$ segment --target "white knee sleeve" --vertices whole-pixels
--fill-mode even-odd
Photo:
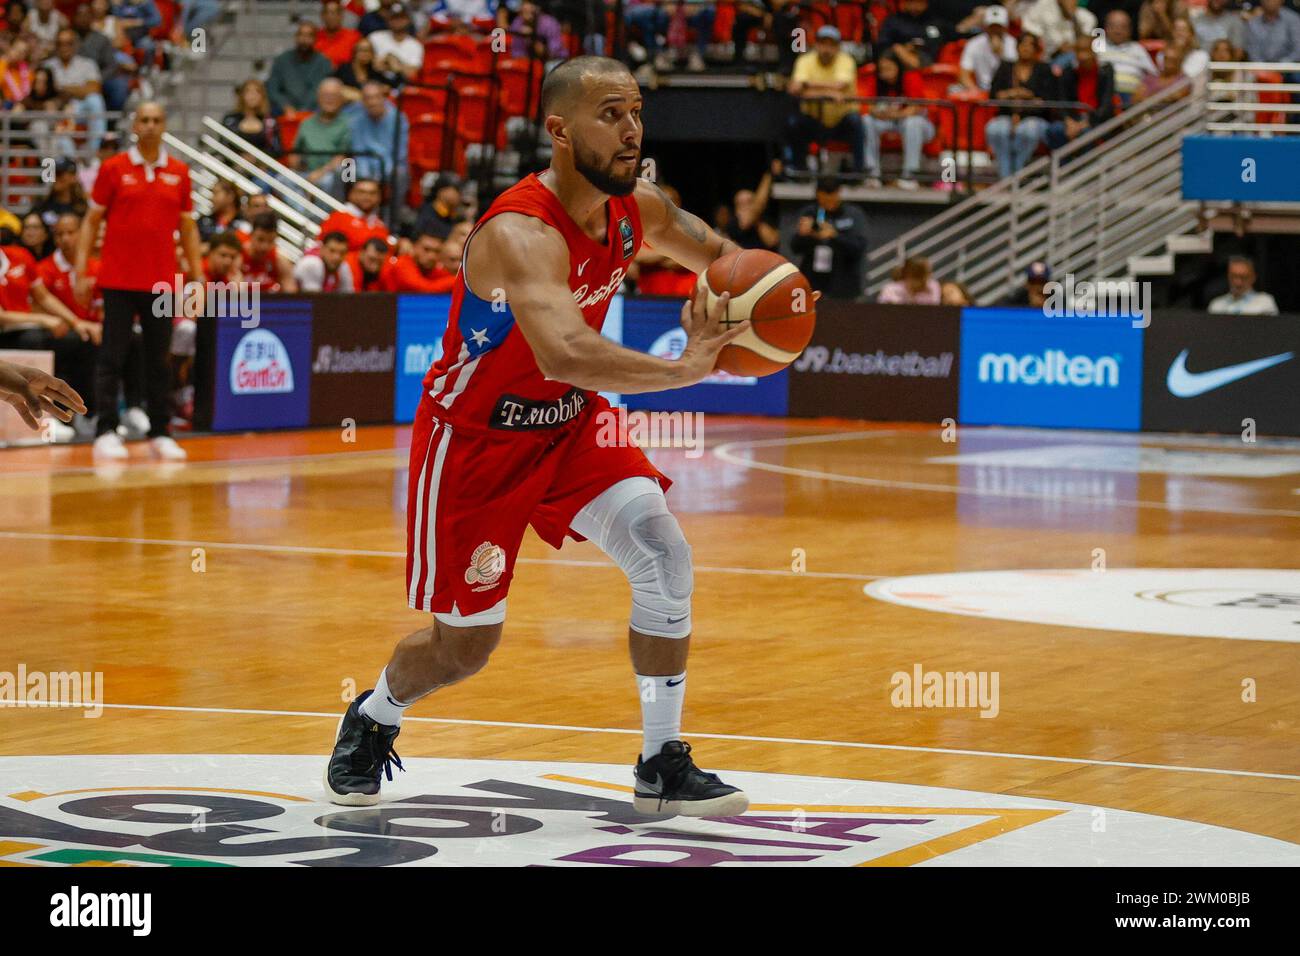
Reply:
[[[693,572],[691,550],[657,483],[648,478],[632,478],[618,483],[596,498],[575,517],[572,529],[596,542],[627,575],[633,594],[631,625],[637,632],[651,636],[682,638],[691,633],[691,599],[693,591]]]

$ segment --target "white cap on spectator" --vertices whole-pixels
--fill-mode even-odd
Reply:
[[[994,25],[999,25],[1003,27],[1009,27],[1009,16],[1006,8],[998,5],[990,5],[985,9],[983,22],[985,26]]]

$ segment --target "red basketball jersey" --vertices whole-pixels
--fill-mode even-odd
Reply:
[[[442,357],[428,371],[423,386],[433,400],[434,415],[463,429],[529,430],[555,427],[576,418],[595,393],[544,378],[524,337],[517,327],[509,303],[481,299],[468,289],[465,277],[466,253],[456,278]],[[568,246],[570,262],[569,287],[588,325],[598,331],[602,328],[609,304],[642,242],[641,222],[635,196],[610,197],[607,202],[607,237],[603,245],[588,237],[556,198],[534,173],[500,195],[484,214],[466,242],[466,250],[483,223],[506,211],[538,218],[562,233]]]

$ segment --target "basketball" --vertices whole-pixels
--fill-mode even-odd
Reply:
[[[706,304],[711,310],[722,293],[731,293],[723,323],[729,327],[749,319],[752,327],[721,350],[715,368],[742,376],[765,376],[780,371],[796,359],[811,339],[815,325],[813,293],[807,280],[794,264],[775,252],[751,249],[732,252],[716,260],[699,278],[699,290],[707,296]]]

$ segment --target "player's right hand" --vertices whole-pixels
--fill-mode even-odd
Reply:
[[[708,297],[697,284],[689,301],[683,305],[681,324],[687,333],[687,342],[680,360],[693,370],[693,381],[701,381],[712,372],[716,364],[717,357],[723,347],[749,329],[751,323],[747,320],[728,326],[725,322],[730,294],[724,293],[718,297],[713,308],[709,310],[706,305]]]
[[[0,361],[0,400],[13,406],[25,423],[32,429],[39,428],[42,414],[50,413],[65,423],[71,421],[74,412],[85,414],[87,409],[80,395],[65,382],[42,371],[33,368]]]

